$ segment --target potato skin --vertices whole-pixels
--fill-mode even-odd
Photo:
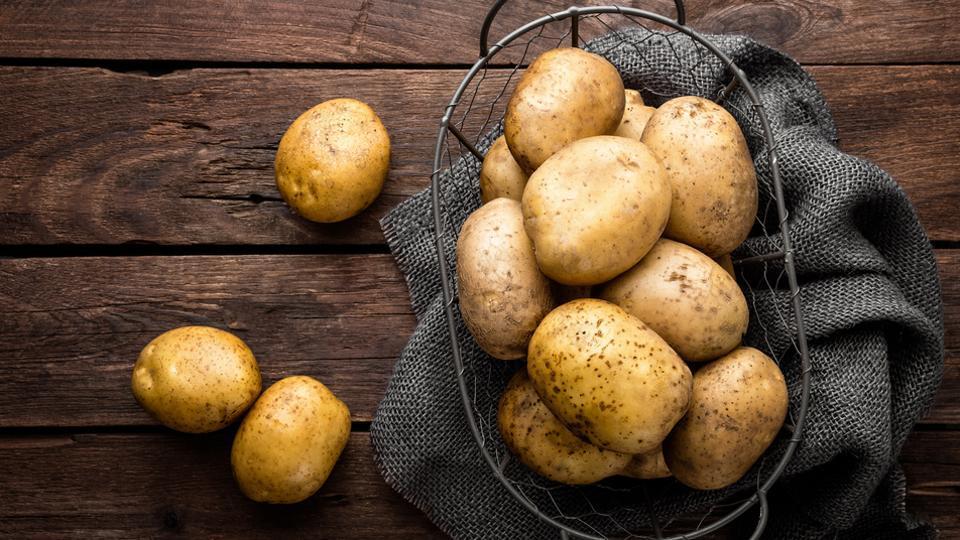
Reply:
[[[736,274],[731,255],[729,254],[725,254],[718,257],[715,257],[714,260],[718,264],[731,276],[736,280]]]
[[[640,141],[642,136],[643,131],[649,119],[657,109],[645,105],[639,91],[628,89],[625,92],[625,107],[621,122],[619,126],[612,135],[631,138]]]
[[[528,176],[516,162],[509,150],[504,137],[500,136],[493,143],[484,158],[481,169],[479,179],[481,194],[481,202],[486,203],[501,197],[520,201]]]
[[[671,194],[665,171],[650,151],[641,143],[632,139],[612,136],[599,136],[578,140],[555,154],[531,176],[524,191],[522,205],[525,229],[534,244],[537,261],[544,274],[564,285],[591,285],[604,282],[629,269],[643,257],[660,236],[669,217]]]
[[[226,331],[204,326],[185,326],[168,331],[155,338],[142,350],[134,366],[131,384],[134,397],[149,413],[166,426],[179,431],[191,433],[204,433],[218,430],[232,423],[254,402],[261,390],[261,377],[259,368],[251,350],[241,339]]]
[[[520,370],[512,378],[500,400],[498,411],[498,427],[508,449],[537,474],[558,482],[575,485],[593,483],[618,473],[630,462],[632,456],[599,448],[580,439],[562,424],[548,409],[534,389],[525,370]]]
[[[552,155],[574,141],[591,136],[612,134],[620,124],[624,109],[624,88],[617,69],[604,58],[577,48],[553,48],[541,54],[526,69],[508,103],[504,119],[504,133],[510,150],[517,162],[527,173],[531,173]]]
[[[555,308],[541,323],[530,342],[527,369],[533,385],[549,409],[572,431],[595,445],[618,452],[634,454],[646,453],[656,448],[685,413],[691,393],[691,373],[688,367],[662,339],[640,321],[614,304],[596,299],[579,299]]]
[[[693,396],[689,411],[664,443],[664,453],[667,465],[676,478],[689,487],[706,490],[723,488],[736,482],[752,467],[775,438],[784,421],[788,406],[788,393],[784,377],[776,363],[760,351],[747,347],[740,347],[726,356],[708,364],[695,373],[693,383]]]
[[[717,358],[733,350],[741,341],[749,323],[749,314],[747,302],[736,281],[715,261],[690,246],[661,238],[638,264],[606,285],[598,297],[616,304],[641,320],[663,338],[686,361],[703,361]]]
[[[537,267],[532,244],[525,231],[519,201],[500,198],[484,205],[469,216],[462,227],[457,244],[457,271],[460,310],[466,325],[480,347],[494,358],[505,360],[520,359],[526,355],[529,339],[542,319],[555,306],[550,283]]]
[[[658,447],[653,450],[644,454],[640,454],[634,455],[628,464],[621,470],[620,475],[638,479],[654,479],[670,477],[671,473],[666,464],[663,453],[662,447]]]
[[[667,171],[674,192],[670,220],[664,232],[665,236],[692,246],[712,257],[731,252],[748,236],[757,212],[757,180],[752,160],[744,137],[734,118],[720,106],[703,98],[688,96],[673,99],[661,105],[649,120],[641,139],[659,159]]]
[[[343,221],[358,214],[372,203],[380,193],[388,172],[390,156],[390,141],[386,130],[376,113],[367,104],[353,99],[342,98],[327,101],[317,105],[300,115],[289,127],[280,141],[275,160],[275,176],[277,186],[283,198],[292,209],[308,220],[325,223]]]
[[[297,503],[314,494],[324,483],[332,470],[347,442],[351,428],[350,413],[346,405],[319,381],[307,376],[295,376],[282,379],[267,389],[257,401],[239,428],[232,447],[231,460],[234,476],[244,494],[254,501],[272,503]]]

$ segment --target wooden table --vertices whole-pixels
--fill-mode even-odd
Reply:
[[[377,221],[390,207],[427,186],[434,138],[442,108],[476,54],[478,29],[488,2],[420,0],[411,5],[393,0],[287,2],[135,1],[10,1],[0,3],[0,327],[0,536],[132,536],[169,535],[252,537],[280,533],[338,538],[429,537],[442,536],[417,510],[387,488],[375,468],[367,429],[395,360],[414,327],[405,285],[387,251]],[[706,31],[745,32],[781,48],[805,63],[829,99],[846,151],[873,160],[894,175],[910,195],[936,248],[944,288],[947,334],[946,375],[935,406],[917,427],[901,457],[909,482],[908,506],[940,526],[946,538],[960,536],[960,89],[960,0],[820,1],[689,1],[689,24]],[[325,382],[352,407],[354,432],[340,464],[318,495],[292,508],[257,505],[244,499],[231,480],[228,455],[232,432],[193,437],[161,428],[136,405],[129,390],[130,369],[140,348],[163,330],[189,323],[229,328],[252,345],[268,383],[286,375],[310,374]],[[291,119],[312,105],[336,96],[352,96],[373,104],[390,131],[394,146],[392,170],[382,197],[362,217],[337,225],[315,225],[292,216],[274,188],[272,164],[277,141]],[[508,3],[493,36],[565,3],[553,1]],[[671,14],[672,1],[652,0],[636,4]]]

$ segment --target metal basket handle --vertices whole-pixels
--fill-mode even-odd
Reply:
[[[488,12],[482,24],[480,38],[480,57],[483,58],[489,53],[488,40],[489,31],[494,19],[507,0],[496,0],[494,4]],[[685,8],[683,0],[674,0],[676,8],[676,21],[681,26],[685,25]],[[578,20],[576,16],[571,17],[573,46],[578,46],[578,35],[577,28]]]

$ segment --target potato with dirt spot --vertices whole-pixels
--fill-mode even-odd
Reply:
[[[627,89],[625,92],[625,107],[621,122],[614,135],[618,136],[631,138],[640,141],[645,127],[649,119],[657,109],[653,107],[646,106],[639,92],[635,90]]]
[[[519,201],[499,197],[484,205],[470,215],[462,226],[457,243],[457,273],[460,310],[467,327],[480,347],[493,357],[504,360],[520,359],[526,356],[529,339],[542,319],[555,306],[550,282],[537,267],[533,246],[525,231]]]
[[[544,274],[564,285],[590,285],[602,283],[629,269],[643,257],[661,235],[669,217],[671,196],[670,185],[659,162],[641,142],[623,137],[599,136],[578,140],[552,156],[529,179],[522,198],[522,206],[525,228],[534,244],[537,261]]]
[[[612,303],[595,299],[579,299],[558,307],[543,320],[530,341],[527,369],[533,385],[549,409],[572,431],[596,446],[623,453],[640,454],[656,449],[686,411],[691,391],[691,371],[665,341],[638,319]]]
[[[514,375],[500,399],[498,411],[498,426],[507,448],[536,473],[555,481],[567,484],[589,484],[619,473],[630,461],[632,456],[599,448],[580,439],[562,424],[545,405],[533,387],[525,370],[520,370]]]
[[[661,238],[639,263],[604,286],[599,297],[618,305],[644,322],[665,340],[686,361],[704,361],[720,357],[739,345],[748,326],[749,314],[747,302],[735,279],[713,260],[690,246]]]
[[[134,366],[131,383],[133,394],[142,407],[163,424],[175,430],[192,433],[205,433],[221,429],[232,423],[254,402],[261,389],[260,371],[251,349],[239,338],[228,332],[216,328],[201,326],[186,326],[167,331],[154,339],[142,350]]]
[[[516,162],[509,150],[504,137],[500,136],[493,143],[484,158],[481,169],[479,182],[482,202],[486,203],[501,197],[520,201],[528,176]]]
[[[535,170],[551,156],[562,148],[577,140],[591,136],[612,134],[620,124],[624,109],[625,98],[623,84],[617,69],[604,58],[577,48],[554,48],[538,56],[526,69],[508,103],[504,118],[504,134],[510,150],[519,165],[529,174]]]
[[[693,383],[693,395],[688,412],[664,443],[664,455],[669,469],[679,481],[692,488],[708,490],[726,487],[740,479],[762,455],[775,438],[782,426],[788,410],[788,392],[784,377],[776,363],[761,351],[747,347],[741,347],[727,355],[704,366],[695,373]]]
[[[654,479],[670,477],[671,473],[666,464],[663,453],[662,448],[658,446],[657,448],[647,453],[634,455],[628,464],[620,471],[620,475],[638,479]]]
[[[390,158],[390,141],[386,129],[373,109],[363,102],[353,99],[341,98],[323,102],[300,115],[289,127],[281,139],[275,158],[275,176],[278,189],[289,206],[307,220],[324,223],[339,222],[355,216],[370,205],[380,193],[387,176]]]
[[[733,116],[719,105],[700,97],[687,96],[673,99],[661,105],[648,121],[641,139],[661,162],[666,170],[673,192],[670,220],[664,232],[666,237],[688,244],[713,257],[732,252],[748,235],[756,217],[758,201],[756,173],[745,138]]]
[[[326,481],[348,441],[351,427],[350,413],[346,405],[319,381],[307,376],[294,376],[282,379],[267,389],[257,401],[239,428],[232,447],[231,460],[234,476],[244,494],[254,501],[285,504],[300,502],[315,493]]]

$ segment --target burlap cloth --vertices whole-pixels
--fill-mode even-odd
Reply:
[[[936,531],[905,513],[905,479],[896,459],[913,425],[930,405],[943,371],[943,326],[939,282],[931,246],[905,194],[888,174],[864,159],[847,155],[837,149],[837,132],[825,101],[812,79],[793,59],[743,36],[708,36],[745,71],[763,101],[777,144],[809,342],[812,376],[809,413],[800,448],[770,496],[771,511],[766,537],[775,539],[852,538],[932,538]],[[513,539],[558,538],[557,532],[515,501],[491,473],[470,433],[460,401],[443,313],[428,190],[403,202],[382,220],[384,234],[402,272],[406,276],[418,325],[399,361],[371,428],[378,466],[387,482],[443,530],[455,538]],[[717,59],[686,39],[668,39],[641,28],[593,40],[588,48],[606,56],[620,71],[627,86],[666,96],[696,94],[714,97],[729,77]],[[773,288],[744,285],[754,314],[747,340],[781,360],[796,408],[799,373],[785,283],[771,264],[766,275]],[[476,161],[468,156],[445,172],[441,197],[446,214],[448,260],[452,264],[456,234],[466,216],[479,205]],[[720,492],[696,493],[669,480],[656,483],[655,508],[662,523],[683,511],[704,512],[744,483]],[[460,323],[460,337],[468,367],[485,376],[471,379],[488,410],[517,363],[495,362],[479,351]],[[770,181],[764,140],[743,92],[738,90],[726,103],[746,134],[762,185]],[[770,237],[758,226],[739,254],[767,253],[778,249],[775,213],[769,213],[769,189],[762,189],[760,209]],[[628,491],[607,510],[618,525],[643,526],[648,515]],[[567,514],[577,510],[576,497],[558,487],[548,495]],[[607,520],[591,522],[604,534],[623,534]],[[780,439],[768,452],[767,462],[778,458],[785,443]],[[487,429],[488,447],[502,445],[495,429]],[[484,151],[496,131],[479,144]]]

